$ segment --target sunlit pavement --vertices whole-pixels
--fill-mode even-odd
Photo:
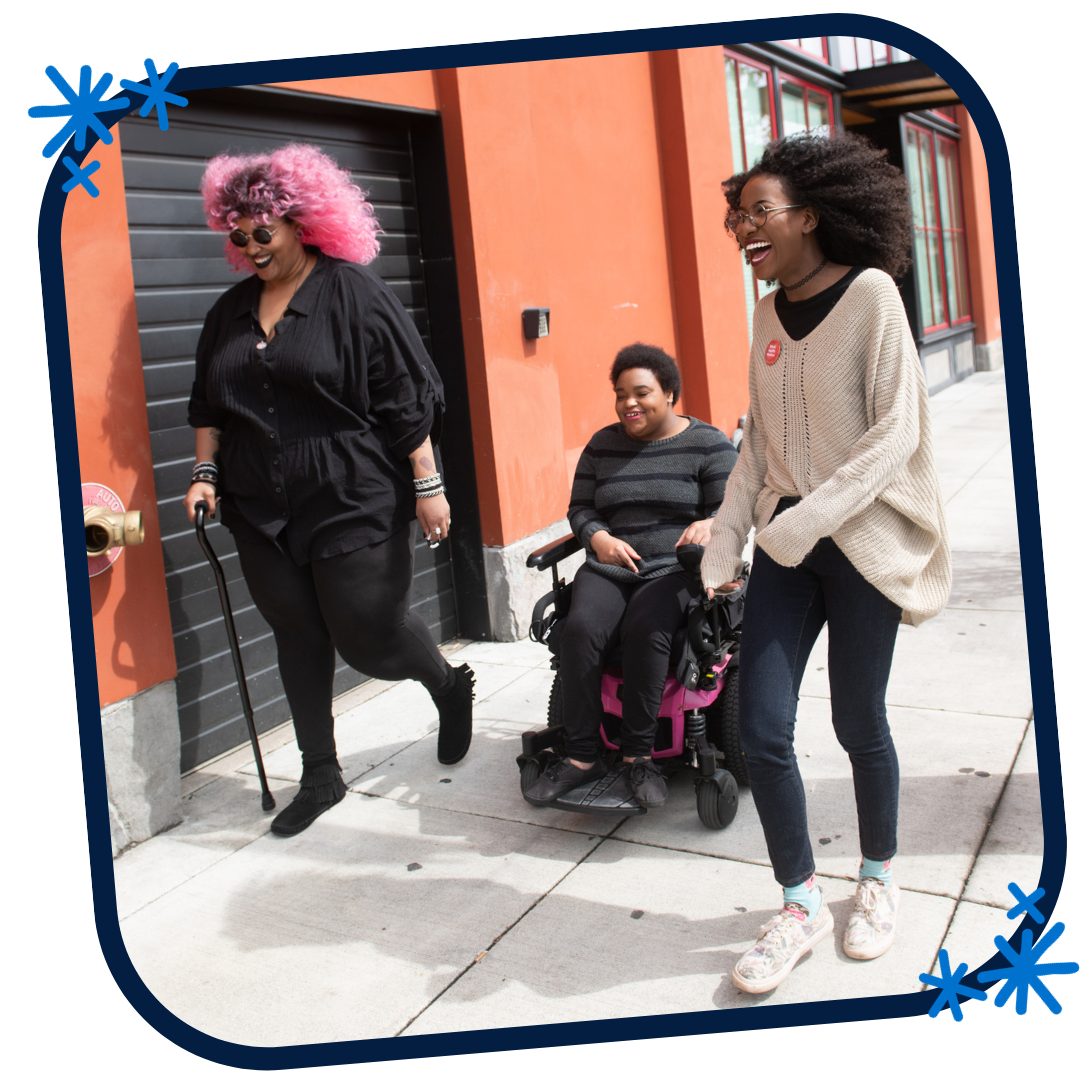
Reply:
[[[1011,933],[1009,881],[1033,891],[1042,864],[1042,832],[1003,372],[977,374],[932,398],[934,444],[948,515],[955,570],[954,591],[943,614],[917,629],[902,626],[887,700],[902,771],[900,849],[893,868],[903,891],[898,939],[889,954],[869,963],[849,960],[839,944],[852,905],[859,853],[850,768],[830,729],[825,635],[811,656],[800,704],[797,743],[823,891],[836,919],[836,934],[806,955],[779,989],[755,998],[731,985],[730,969],[780,903],[752,798],[744,787],[738,817],[725,831],[710,832],[698,820],[690,776],[676,777],[666,806],[643,817],[601,818],[530,807],[521,799],[515,760],[523,730],[544,724],[551,678],[547,651],[534,643],[453,643],[446,651],[455,663],[467,661],[478,674],[475,734],[470,755],[456,767],[439,766],[435,756],[436,712],[418,685],[366,683],[338,701],[338,742],[349,795],[303,834],[286,840],[269,834],[250,750],[240,750],[184,778],[184,823],[124,853],[114,864],[121,926],[132,962],[154,996],[180,1019],[213,1036],[244,1045],[287,1045],[915,992],[943,943],[973,968],[994,954],[993,935]],[[263,738],[266,767],[280,809],[293,797],[300,774],[299,756],[287,725]]]

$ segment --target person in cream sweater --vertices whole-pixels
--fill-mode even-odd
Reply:
[[[802,134],[772,142],[757,165],[723,184],[730,208],[727,223],[758,280],[779,284],[756,305],[749,369],[750,401],[739,458],[713,526],[702,568],[703,584],[717,593],[733,588],[751,526],[756,530],[753,569],[747,595],[740,660],[740,738],[775,877],[784,891],[783,907],[732,971],[732,982],[745,992],[766,993],[785,979],[801,956],[833,932],[833,919],[815,878],[804,791],[793,746],[799,688],[811,648],[827,621],[833,729],[852,764],[862,858],[854,912],[843,936],[846,955],[865,960],[884,954],[895,938],[900,893],[892,875],[898,817],[899,767],[886,716],[885,695],[899,622],[917,624],[940,612],[951,590],[951,566],[941,494],[933,460],[926,382],[895,279],[910,267],[911,212],[906,181],[884,154],[858,135],[833,131],[829,136]]]

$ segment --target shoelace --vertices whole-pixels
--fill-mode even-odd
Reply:
[[[639,784],[649,777],[657,773],[656,767],[651,767],[652,762],[636,762],[630,765],[630,778],[633,783]]]
[[[857,890],[856,901],[856,911],[864,913],[871,922],[878,924],[876,919],[878,902],[886,887],[875,879],[864,879]],[[865,881],[866,886],[862,887]]]
[[[766,944],[779,944],[792,939],[795,935],[796,928],[799,923],[797,916],[788,909],[784,909],[780,914],[774,917],[775,922],[767,930],[759,940],[759,945]]]

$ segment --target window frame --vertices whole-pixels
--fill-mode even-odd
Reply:
[[[822,47],[822,51],[820,54],[804,48],[801,44],[795,43],[811,39],[778,39],[776,43],[784,46],[798,52],[803,55],[810,57],[819,62],[830,64],[830,58],[829,37],[822,37],[816,40],[820,40]]]
[[[834,39],[837,43],[837,54],[833,66],[845,73],[858,70],[865,70],[894,63],[903,63],[912,59],[911,54],[901,50],[896,50],[904,54],[905,60],[893,60],[894,47],[885,42],[880,42],[873,39],[864,39],[853,37],[839,37]],[[856,61],[856,67],[845,67],[842,62],[841,52],[839,44],[840,41],[851,41]],[[859,65],[859,47],[857,43],[861,41],[869,42],[871,63],[867,65]],[[874,53],[874,45],[883,46],[885,50],[885,58],[879,62]]]
[[[933,190],[933,226],[919,226],[912,222],[912,240],[913,252],[919,240],[918,233],[935,233],[937,238],[937,260],[942,288],[942,305],[945,321],[927,326],[927,319],[932,318],[933,298],[921,296],[916,262],[912,271],[921,334],[923,339],[973,323],[966,229],[962,192],[954,205],[951,192],[945,193],[950,202],[951,220],[959,222],[959,227],[944,228],[941,215],[942,189],[938,166],[938,140],[944,141],[952,147],[955,157],[958,184],[962,182],[960,171],[959,139],[926,125],[902,117],[902,142],[907,173],[917,168],[921,179],[923,147],[919,145],[919,161],[912,162],[909,157],[908,131],[913,131],[930,139],[930,168]],[[968,314],[956,317],[951,310],[945,248],[947,236],[950,240],[958,233],[961,238],[962,265],[958,269],[958,273],[963,275],[963,290],[967,300]],[[923,189],[924,204],[923,211],[926,220],[925,185],[920,184]]]
[[[813,90],[826,98],[828,103],[828,124],[830,128],[835,126],[835,110],[834,93],[828,88],[798,76],[787,73],[777,67],[777,84],[776,93],[777,101],[774,108],[774,112],[779,121],[779,126],[783,127],[783,86],[785,82],[800,86],[803,91],[803,107],[806,126],[804,130],[810,130],[808,110],[808,91]],[[787,131],[781,131],[780,136],[787,135]]]

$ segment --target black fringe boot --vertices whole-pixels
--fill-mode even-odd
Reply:
[[[290,804],[275,817],[271,825],[271,831],[277,835],[288,836],[296,835],[305,829],[320,815],[344,799],[347,790],[341,775],[341,768],[336,759],[314,766],[304,765],[298,794]]]
[[[471,744],[475,674],[466,663],[456,668],[451,668],[454,674],[454,681],[447,690],[439,694],[432,694],[432,698],[437,707],[440,719],[437,752],[438,761],[442,764],[455,764],[464,758]]]

